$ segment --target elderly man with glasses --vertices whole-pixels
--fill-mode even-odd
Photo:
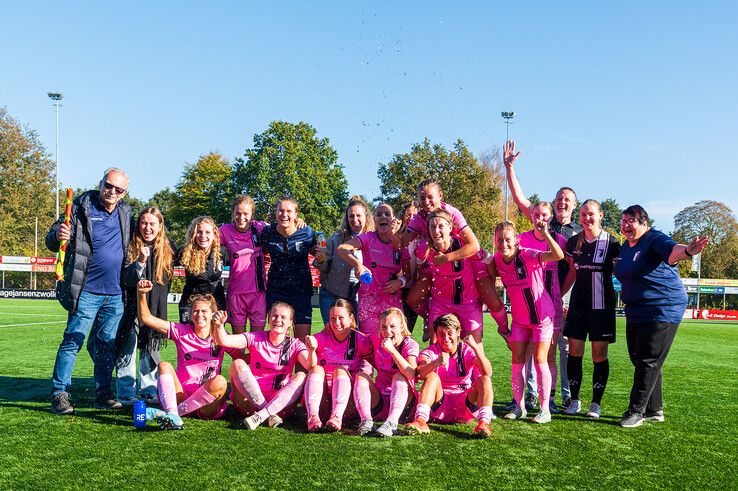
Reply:
[[[94,337],[93,352],[95,391],[95,406],[104,409],[119,409],[122,405],[112,396],[112,372],[115,360],[114,341],[123,310],[121,272],[133,229],[133,210],[125,201],[121,201],[127,192],[128,177],[121,169],[111,168],[106,170],[97,190],[90,190],[77,197],[73,202],[69,225],[65,224],[63,215],[54,223],[46,237],[46,245],[53,252],[58,252],[61,240],[68,240],[63,281],[57,283],[57,297],[60,303],[69,313],[66,327],[57,354],[52,379],[52,411],[56,414],[70,414],[74,412],[69,393],[76,358],[89,332]]]

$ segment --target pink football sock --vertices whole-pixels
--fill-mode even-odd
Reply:
[[[167,414],[177,414],[177,401],[175,383],[171,373],[164,373],[159,375],[157,383],[161,407]]]
[[[478,415],[478,419],[479,421],[483,421],[489,424],[491,420],[492,410],[491,406],[480,406],[479,409]]]
[[[404,380],[393,380],[392,384],[390,402],[389,412],[386,420],[397,424],[407,403],[408,397],[408,383]]]
[[[427,422],[430,416],[430,408],[427,404],[419,403],[416,409],[415,419],[421,419]]]
[[[216,400],[216,397],[209,393],[205,387],[206,386],[200,386],[193,394],[180,404],[177,406],[180,417],[193,412],[212,403]]]
[[[351,392],[351,380],[347,377],[333,377],[332,394],[332,414],[342,419],[347,406]]]
[[[303,382],[292,379],[286,385],[281,388],[275,396],[265,407],[258,411],[259,416],[265,421],[269,416],[277,414],[285,408],[293,404],[300,398]]]
[[[259,409],[263,408],[265,404],[265,400],[257,380],[247,365],[240,364],[236,366],[235,375],[232,379],[236,389],[239,392],[255,406]]]
[[[305,404],[308,416],[318,415],[320,408],[320,404],[323,396],[324,382],[324,378],[321,374],[311,373],[307,377],[305,384]]]
[[[353,396],[356,408],[361,421],[372,419],[371,408],[371,392],[368,383],[357,380],[354,385],[353,390]]]
[[[552,381],[551,375],[548,362],[536,363],[535,367],[538,385],[538,391],[540,402],[541,411],[548,411],[549,403],[549,399]]]
[[[514,399],[516,403],[519,407],[523,407],[522,404],[524,389],[525,385],[524,370],[524,363],[512,363],[512,374],[511,378],[512,382],[512,387]]]

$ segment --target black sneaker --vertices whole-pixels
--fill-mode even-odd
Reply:
[[[659,410],[651,413],[646,413],[644,416],[644,421],[653,422],[664,422],[665,419],[663,410]]]
[[[118,410],[123,408],[123,404],[115,398],[111,391],[104,391],[99,394],[96,397],[95,403],[94,407],[98,409],[113,410]]]
[[[60,392],[52,398],[52,413],[59,415],[67,415],[75,413],[74,406],[70,403],[69,398],[69,394],[65,392]]]
[[[643,424],[644,420],[643,416],[639,413],[636,413],[628,411],[624,415],[620,423],[620,426],[626,428],[632,428],[640,426]]]

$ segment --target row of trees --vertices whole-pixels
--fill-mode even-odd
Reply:
[[[157,206],[166,217],[169,234],[181,244],[190,220],[201,215],[211,215],[219,224],[230,221],[230,204],[235,195],[249,193],[256,203],[255,217],[271,220],[276,200],[283,195],[293,196],[299,204],[302,217],[316,229],[329,233],[339,226],[348,197],[348,183],[336,152],[327,138],[319,138],[316,129],[304,122],[294,123],[274,120],[264,132],[254,136],[252,145],[239,157],[231,160],[218,153],[206,153],[194,163],[186,164],[176,185],[157,192],[147,202],[128,195],[127,200],[139,211],[147,206]],[[476,157],[459,138],[450,150],[426,139],[411,146],[409,152],[396,154],[379,168],[380,195],[372,201],[389,203],[398,211],[403,204],[415,199],[417,184],[424,179],[437,178],[443,188],[445,200],[460,208],[486,248],[492,245],[491,231],[504,214],[504,202],[501,191],[504,175],[499,149],[494,148]],[[35,132],[23,126],[4,109],[0,108],[0,231],[0,255],[32,255],[34,251],[34,224],[37,216],[41,238],[53,221],[53,194],[54,185],[53,162]],[[702,256],[702,277],[738,278],[738,227],[731,208],[716,201],[701,201],[676,215],[674,238],[682,242],[695,235],[706,234],[711,236],[712,244]],[[620,205],[613,198],[601,200],[605,229],[619,236]],[[508,214],[521,231],[530,229],[530,225],[511,203]],[[18,282],[27,285],[27,276],[7,274],[6,285]],[[689,277],[689,265],[683,264],[681,274]],[[535,194],[530,200],[536,202],[539,198]]]

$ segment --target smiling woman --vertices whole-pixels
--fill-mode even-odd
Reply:
[[[675,336],[687,303],[687,296],[677,271],[677,263],[702,252],[709,240],[705,237],[695,237],[688,245],[678,244],[664,233],[650,229],[648,212],[639,205],[633,205],[624,210],[621,222],[621,230],[626,239],[619,254],[614,273],[622,284],[622,299],[626,306],[626,335],[629,355],[635,368],[629,407],[621,422],[621,426],[629,428],[639,426],[645,421],[664,422],[662,394],[662,367]]]

